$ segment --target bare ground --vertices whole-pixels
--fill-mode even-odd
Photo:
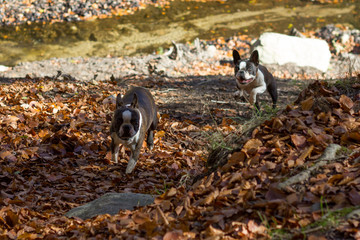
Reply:
[[[233,76],[221,76],[211,75],[209,76],[193,76],[176,78],[162,77],[130,77],[123,79],[119,84],[121,88],[127,88],[132,85],[147,87],[151,90],[155,97],[161,113],[166,114],[178,120],[189,120],[201,124],[218,124],[222,121],[222,116],[232,119],[240,123],[250,119],[255,113],[248,103],[234,96],[235,91],[237,90]],[[301,80],[277,79],[279,97],[278,102],[278,108],[282,108],[295,101],[300,91],[307,85],[310,80]],[[261,106],[263,111],[267,110],[271,104],[270,97],[267,92],[260,96]]]

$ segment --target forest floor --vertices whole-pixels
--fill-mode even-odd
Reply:
[[[261,95],[262,111],[257,114],[248,104],[234,98],[235,85],[232,66],[225,64],[211,65],[194,61],[184,76],[143,75],[138,74],[105,80],[76,80],[70,76],[55,77],[13,77],[1,78],[0,103],[0,237],[7,239],[150,239],[289,239],[293,238],[348,239],[360,238],[359,226],[360,184],[360,76],[355,73],[334,79],[317,81],[320,76],[272,69],[278,83],[279,98],[277,111],[270,109],[268,93]],[[160,123],[155,134],[155,148],[151,151],[144,146],[134,173],[125,175],[128,152],[122,148],[118,165],[111,161],[109,127],[114,109],[115,95],[126,91],[131,86],[143,86],[151,91],[159,108]],[[69,210],[99,197],[108,192],[134,192],[158,195],[154,204],[131,211],[121,211],[116,216],[103,215],[87,220],[68,218],[63,215]],[[192,183],[195,177],[207,171],[207,160],[214,151],[225,151],[225,161],[206,176]],[[322,161],[318,160],[326,151],[333,151]],[[341,145],[341,151],[335,151],[333,144]]]

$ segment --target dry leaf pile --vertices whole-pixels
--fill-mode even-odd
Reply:
[[[198,182],[187,191],[183,188],[172,188],[157,199],[154,205],[132,212],[126,212],[114,217],[103,217],[96,219],[102,223],[106,219],[116,224],[116,231],[124,236],[161,237],[165,239],[208,239],[249,239],[269,238],[272,229],[286,229],[295,236],[303,238],[305,234],[301,229],[322,218],[324,213],[321,205],[326,204],[327,210],[333,210],[360,205],[360,161],[360,130],[359,93],[355,94],[353,100],[345,95],[335,87],[329,88],[325,82],[315,82],[302,92],[294,106],[289,106],[283,111],[271,120],[264,123],[253,131],[252,138],[247,141],[241,150],[232,154],[227,164],[218,171]],[[280,190],[278,184],[312,166],[330,143],[337,143],[347,149],[344,153],[337,156],[336,161],[330,162],[313,173],[310,178]],[[319,233],[330,238],[342,237],[359,238],[359,219],[350,218],[336,226],[336,230]],[[96,228],[97,232],[105,231],[108,226],[99,224]],[[317,236],[308,231],[310,237]],[[354,84],[354,89],[359,88]]]
[[[256,128],[241,150],[233,152],[228,158],[228,162],[217,171],[190,186],[188,179],[202,172],[204,164],[204,153],[199,146],[206,144],[196,134],[214,128],[208,125],[200,126],[195,122],[174,120],[168,114],[163,114],[156,136],[154,152],[143,150],[134,175],[124,175],[127,156],[123,149],[119,166],[110,162],[108,129],[114,107],[114,95],[119,88],[109,82],[82,82],[56,81],[46,79],[27,79],[2,86],[0,94],[0,137],[1,141],[0,162],[0,237],[11,239],[56,239],[113,238],[197,239],[201,238],[218,239],[254,239],[270,237],[274,229],[280,229],[299,237],[317,235],[311,230],[304,233],[305,227],[324,217],[324,204],[328,211],[360,205],[360,134],[359,79],[355,80],[349,89],[341,85],[329,87],[325,82],[316,82],[303,91],[294,105],[289,105],[274,117]],[[121,192],[125,191],[160,194],[153,205],[132,211],[121,211],[116,216],[102,215],[89,220],[69,219],[62,215],[69,209],[94,199],[108,192]],[[312,166],[331,142],[343,146],[342,152],[335,160],[312,172],[310,178],[280,189],[279,184]],[[348,218],[326,234],[333,236],[360,237],[358,219]],[[224,121],[219,128],[234,129]]]
[[[53,235],[60,236],[67,228],[65,223],[73,222],[61,216],[71,208],[90,201],[108,192],[138,192],[158,195],[174,185],[183,184],[187,181],[187,176],[198,174],[204,163],[204,155],[199,149],[199,144],[189,138],[189,132],[200,130],[189,122],[171,121],[167,115],[163,116],[155,136],[155,149],[151,152],[143,149],[135,175],[126,176],[124,172],[129,154],[122,148],[120,165],[110,163],[111,156],[109,149],[109,127],[114,108],[115,95],[120,90],[117,86],[107,82],[88,83],[46,79],[32,79],[28,78],[14,82],[8,85],[3,84],[0,93],[0,207],[0,236],[11,239],[20,238],[29,239]]]

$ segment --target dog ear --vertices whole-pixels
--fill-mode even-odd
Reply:
[[[121,108],[119,107],[123,106],[123,103],[121,94],[118,94],[116,98],[116,109]]]
[[[235,49],[233,49],[233,60],[234,64],[236,64],[241,60],[239,52]]]
[[[134,93],[134,95],[131,105],[132,108],[137,108],[138,106],[138,98],[136,93]]]
[[[256,66],[260,65],[259,64],[259,55],[257,50],[254,50],[251,55],[250,57],[250,61],[254,63],[255,63]]]

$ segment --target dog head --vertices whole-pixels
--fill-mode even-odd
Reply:
[[[119,138],[126,141],[132,138],[140,131],[141,123],[141,114],[138,108],[138,99],[136,94],[134,94],[132,102],[129,104],[124,104],[121,96],[119,93],[116,100],[116,109],[114,115],[114,119],[115,123],[114,125],[115,129],[114,129]]]
[[[238,83],[243,85],[248,84],[255,80],[257,76],[257,74],[259,63],[259,55],[257,50],[253,51],[250,57],[250,59],[244,60],[241,59],[238,51],[234,49],[233,52],[233,60],[235,67],[235,76]]]

